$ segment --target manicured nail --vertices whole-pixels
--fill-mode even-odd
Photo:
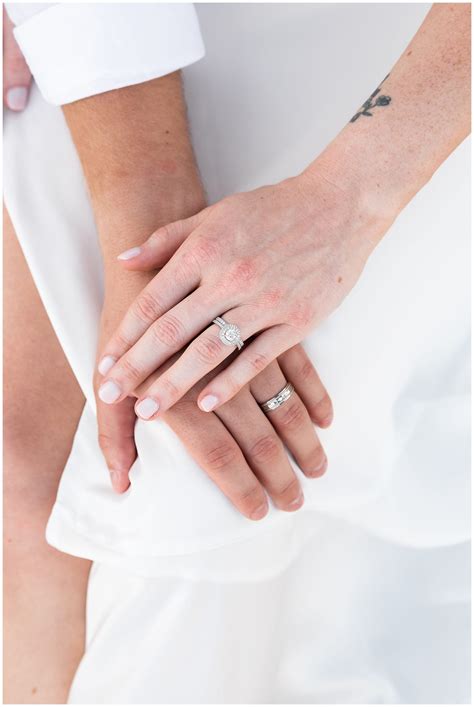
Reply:
[[[114,403],[119,398],[121,394],[121,390],[115,382],[111,381],[106,381],[99,389],[98,394],[100,399],[104,402],[110,404]]]
[[[28,94],[28,89],[25,87],[13,87],[8,90],[6,94],[6,100],[8,108],[14,111],[22,111],[26,106]]]
[[[117,359],[109,355],[107,355],[101,359],[98,365],[98,370],[102,375],[106,375],[116,362]]]
[[[135,409],[137,415],[141,418],[146,420],[150,418],[158,411],[160,406],[158,402],[151,398],[145,398],[136,404]]]
[[[203,411],[208,412],[212,411],[218,403],[218,398],[213,395],[207,395],[199,402],[199,406]]]
[[[253,520],[259,520],[263,518],[267,514],[268,510],[268,504],[266,501],[250,514],[250,518]]]
[[[131,259],[139,255],[142,251],[143,250],[139,247],[134,247],[123,252],[117,256],[117,259],[126,261]]]
[[[302,492],[301,491],[297,498],[292,501],[288,504],[287,509],[292,510],[296,510],[302,506],[304,501],[304,496]]]

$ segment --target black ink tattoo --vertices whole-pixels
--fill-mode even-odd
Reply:
[[[384,81],[388,78],[389,74],[388,74],[381,83],[380,85],[371,95],[365,102],[359,111],[351,118],[350,123],[354,122],[361,116],[372,117],[374,113],[370,112],[373,108],[377,107],[381,107],[388,106],[391,102],[391,97],[387,95],[379,95],[381,90],[380,86],[384,83]]]

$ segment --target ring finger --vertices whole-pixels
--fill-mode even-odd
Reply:
[[[159,412],[163,412],[171,407],[188,391],[199,381],[212,371],[237,350],[235,344],[225,345],[219,336],[220,328],[214,323],[188,345],[175,363],[146,390],[146,395],[138,401],[135,409],[138,416],[143,419],[153,419]],[[226,322],[233,323],[239,321],[246,321],[241,331],[241,336],[244,341],[260,330],[263,327],[257,310],[248,306],[235,308],[225,315]],[[272,359],[263,357],[254,361],[254,376]],[[121,385],[121,398],[129,386]],[[115,369],[120,367],[120,360],[112,372],[115,382],[116,378]],[[240,352],[239,356],[245,355]]]
[[[249,389],[245,388],[234,398],[216,411],[216,415],[220,418],[238,444],[251,468],[273,501],[276,507],[285,511],[294,511],[300,508],[305,500],[298,478],[292,468],[284,447],[275,430],[257,404]],[[284,384],[283,376],[275,363],[277,370],[280,374],[280,384]]]
[[[294,457],[298,465],[306,476],[313,477],[321,476],[327,468],[327,458],[314,427],[306,406],[298,393],[298,376],[291,376],[291,368],[286,371],[295,388],[289,399],[274,410],[264,413],[271,424]],[[276,362],[250,383],[250,389],[256,401],[261,404],[273,397],[284,387],[287,381],[279,366]],[[305,390],[306,398],[311,400],[320,391],[316,390]]]

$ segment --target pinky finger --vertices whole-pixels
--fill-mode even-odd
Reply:
[[[231,399],[248,383],[274,360],[291,346],[297,343],[294,330],[285,325],[277,325],[263,332],[244,348],[243,352],[239,355],[219,374],[206,386],[199,396],[198,405],[203,411],[208,412],[217,408]]]
[[[312,362],[301,345],[296,345],[280,356],[279,363],[285,377],[293,383],[299,395],[303,401],[312,421],[321,428],[329,427],[333,419],[333,409],[332,402]]]
[[[119,254],[117,258],[128,270],[148,271],[160,268],[170,259],[191,233],[204,219],[204,210],[186,219],[171,223],[158,229],[140,246],[134,247]]]

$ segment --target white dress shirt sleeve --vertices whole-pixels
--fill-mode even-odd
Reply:
[[[15,26],[15,36],[43,96],[50,104],[61,105],[96,94],[160,77],[182,68],[202,58],[205,51],[194,6],[189,3],[59,3],[55,4],[7,3],[7,11]]]

